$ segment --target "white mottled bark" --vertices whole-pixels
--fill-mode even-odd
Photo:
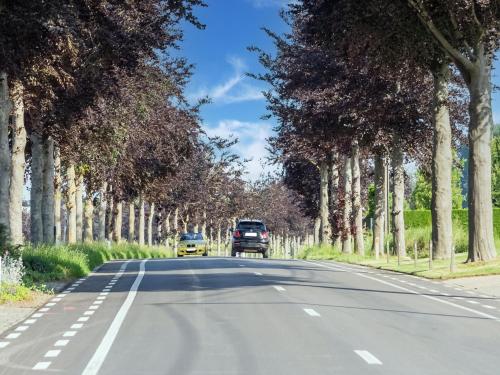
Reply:
[[[221,243],[222,239],[221,234],[221,225],[220,222],[217,226],[217,256],[220,256],[221,254]]]
[[[66,205],[68,218],[67,229],[67,242],[72,244],[77,242],[77,224],[76,201],[76,178],[74,165],[70,164],[67,168],[66,175],[67,184],[66,201]]]
[[[335,229],[332,229],[334,240],[334,246],[339,249],[342,243],[340,242],[342,233],[339,233],[339,229],[343,226],[337,222],[339,215],[338,211],[339,197],[339,156],[337,152],[334,152],[332,156],[332,161],[330,173],[331,183],[330,189],[331,193],[330,206],[332,215],[335,221],[332,223]]]
[[[139,231],[138,235],[138,239],[139,245],[143,246],[145,243],[145,204],[144,199],[142,193],[139,198],[139,224],[138,231]]]
[[[9,91],[7,78],[7,74],[4,72],[0,72],[0,225],[3,225],[9,232],[9,197],[10,175],[10,166],[11,160],[9,144],[9,117],[11,110],[11,103],[9,97]]]
[[[76,178],[76,192],[75,196],[76,204],[76,238],[77,242],[83,242],[83,198],[84,184],[83,175],[79,174]]]
[[[27,137],[24,119],[24,112],[23,89],[22,84],[16,83],[13,92],[12,144],[11,167],[10,174],[9,205],[9,216],[10,238],[13,244],[19,245],[23,243],[23,222],[22,217],[23,209],[22,205],[24,186],[24,180],[26,163],[25,158],[25,150],[27,141]]]
[[[393,234],[395,254],[399,254],[402,258],[406,256],[404,217],[404,164],[403,166],[404,158],[402,147],[399,141],[399,137],[396,135],[394,140],[392,152],[393,191],[392,199]]]
[[[491,62],[487,56],[481,56],[476,65],[474,71],[470,72],[470,81],[469,85],[470,99],[469,112],[470,116],[469,137],[469,181],[468,200],[469,238],[468,261],[486,261],[496,258],[496,252],[494,238],[491,187],[491,132],[493,124],[491,101]]]
[[[100,198],[98,213],[98,227],[99,225],[98,240],[101,241],[105,241],[106,237],[106,221],[107,203],[107,199],[106,195],[108,182],[104,182],[99,192]]]
[[[321,221],[321,217],[317,216],[314,222],[314,243],[315,245],[319,245],[320,243],[320,239]]]
[[[112,236],[114,241],[118,243],[121,242],[122,238],[122,231],[123,209],[123,203],[120,201],[115,204],[114,211],[113,232]]]
[[[93,194],[89,191],[85,199],[84,218],[84,233],[83,237],[84,241],[88,243],[93,241],[93,227],[94,213]]]
[[[110,184],[109,189],[109,193],[108,197],[107,202],[108,207],[106,215],[106,236],[107,240],[112,241],[113,239],[113,232],[114,210],[114,204],[115,204],[113,196],[111,195],[112,191],[112,187]]]
[[[432,235],[433,257],[436,259],[450,258],[453,244],[452,229],[452,166],[453,162],[452,147],[452,135],[449,110],[447,102],[448,98],[449,68],[446,62],[434,74],[434,97],[433,120],[434,125],[433,144],[432,173],[432,198],[431,202],[432,222]]]
[[[376,154],[374,163],[375,175],[374,179],[375,189],[375,206],[374,215],[373,238],[372,248],[376,258],[378,259],[379,255],[384,253],[384,236],[385,232],[384,228],[385,222],[385,199],[384,194],[385,176],[384,161],[381,155]]]
[[[55,243],[55,234],[54,230],[55,222],[55,203],[54,199],[55,197],[54,174],[54,143],[52,139],[46,137],[43,141],[43,194],[42,207],[43,229],[43,237],[44,243],[51,244]]]
[[[61,210],[62,206],[62,186],[61,165],[60,152],[58,147],[55,147],[54,152],[54,214],[55,236],[55,241],[57,245],[63,242],[62,233]]]
[[[331,243],[331,230],[329,214],[329,169],[328,163],[324,162],[320,164],[320,211],[321,225],[320,240],[322,245],[327,245]]]
[[[151,203],[149,206],[148,225],[148,246],[152,246],[153,244],[153,223],[155,212],[155,203]]]
[[[31,152],[32,156],[31,165],[31,181],[30,204],[31,232],[31,242],[34,244],[38,244],[43,242],[43,227],[42,210],[43,188],[43,180],[42,176],[43,172],[43,150],[42,137],[33,132],[30,137],[31,143]]]
[[[128,226],[128,231],[129,233],[128,240],[132,244],[135,240],[135,204],[133,201],[129,203],[129,207]]]
[[[358,142],[353,142],[351,163],[352,169],[352,179],[353,183],[352,187],[353,195],[353,210],[354,218],[353,222],[354,226],[354,251],[359,255],[364,256],[365,250],[363,232],[363,210],[361,202],[361,182],[360,159],[360,155]]]
[[[352,204],[352,176],[351,159],[350,157],[346,157],[344,165],[344,192],[345,196],[344,198],[343,221],[342,251],[342,252],[348,254],[352,253],[351,238],[351,226]]]

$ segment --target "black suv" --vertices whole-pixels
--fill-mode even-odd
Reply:
[[[269,234],[264,222],[257,220],[240,220],[233,232],[232,247],[231,255],[234,257],[238,253],[246,252],[253,253],[261,253],[264,258],[268,258],[269,238]]]

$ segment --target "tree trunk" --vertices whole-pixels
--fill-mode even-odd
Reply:
[[[432,197],[431,201],[432,223],[432,234],[433,256],[436,259],[444,259],[450,257],[453,244],[452,231],[452,167],[453,159],[451,142],[452,138],[449,109],[447,104],[448,96],[449,68],[446,62],[434,74],[434,98],[433,119],[434,125],[432,171]]]
[[[11,103],[9,97],[9,91],[7,78],[7,74],[4,72],[0,72],[0,225],[3,225],[9,232],[9,195],[11,160],[9,144],[9,118],[11,110]]]
[[[45,243],[52,245],[55,241],[54,225],[55,217],[55,204],[54,200],[55,196],[54,179],[54,141],[50,138],[46,137],[43,141],[43,152],[44,156],[43,161],[43,195],[42,206],[43,228],[43,238]]]
[[[84,184],[83,175],[79,174],[76,179],[76,193],[75,197],[76,201],[76,236],[77,242],[83,242],[83,198]]]
[[[384,250],[384,236],[385,232],[384,228],[385,222],[385,198],[384,194],[385,178],[384,160],[380,154],[375,154],[375,175],[374,179],[375,185],[375,205],[374,216],[373,239],[372,248],[377,260],[380,254],[382,254]]]
[[[217,226],[217,256],[221,256],[221,239],[222,241],[221,234],[221,226],[220,222]]]
[[[327,245],[331,243],[331,229],[329,217],[329,193],[328,189],[329,185],[329,167],[327,163],[323,162],[320,166],[320,208],[321,228],[320,237],[321,245]]]
[[[352,176],[351,159],[350,157],[346,157],[344,165],[344,194],[343,223],[342,250],[343,253],[352,254],[351,239],[351,227],[352,205]]]
[[[98,236],[98,241],[105,241],[106,237],[106,222],[107,200],[106,195],[108,182],[104,182],[99,192],[100,198],[98,214],[99,231]]]
[[[162,218],[162,212],[161,209],[158,213],[157,226],[157,230],[156,234],[157,244],[160,245],[161,245],[162,241],[162,223],[163,225]]]
[[[332,231],[334,239],[334,247],[338,249],[341,245],[341,234],[338,229],[343,226],[339,222],[339,214],[338,210],[339,200],[339,157],[338,152],[334,152],[332,156],[332,161],[330,174],[331,180],[331,184],[330,189],[331,193],[330,206],[330,210],[332,214],[333,220],[332,227]]]
[[[62,243],[62,226],[61,219],[62,197],[62,186],[61,165],[60,152],[58,147],[55,147],[54,152],[54,214],[55,236],[55,240],[56,244]]]
[[[67,242],[71,244],[76,243],[77,239],[77,223],[76,200],[76,180],[75,169],[73,163],[67,167],[66,177],[67,179],[66,208],[67,206],[68,219]]]
[[[135,241],[135,203],[130,201],[129,206],[129,210],[128,229],[129,235],[128,239],[131,244]]]
[[[320,243],[320,237],[321,223],[321,219],[319,215],[315,220],[314,223],[314,245],[319,245]]]
[[[23,88],[21,84],[16,84],[13,93],[13,109],[14,111],[12,125],[12,148],[10,178],[9,203],[9,216],[10,238],[12,243],[16,245],[23,244],[23,221],[22,217],[23,211],[23,199],[24,181],[26,161],[25,160],[25,151],[27,138],[24,120],[24,113]]]
[[[114,214],[114,199],[112,195],[111,196],[112,190],[112,186],[109,186],[109,191],[110,195],[108,197],[108,201],[107,203],[108,207],[106,217],[107,220],[106,225],[106,239],[110,241],[114,240],[113,239],[113,222],[115,217]]]
[[[352,157],[352,178],[353,184],[352,188],[353,192],[353,200],[354,222],[354,246],[355,252],[359,255],[364,256],[365,253],[363,231],[363,211],[361,203],[361,182],[360,159],[358,142],[353,142]]]
[[[122,227],[123,207],[123,203],[120,201],[116,203],[114,210],[113,237],[113,241],[117,242],[117,243],[121,242],[122,238]]]
[[[30,206],[31,228],[31,242],[34,244],[39,244],[43,242],[43,226],[42,211],[43,189],[43,180],[42,176],[43,172],[43,149],[42,138],[34,132],[30,135],[32,159],[31,164],[31,193]]]
[[[393,237],[395,254],[399,254],[402,258],[406,256],[405,236],[404,217],[404,167],[403,163],[404,159],[402,147],[399,141],[399,136],[395,135],[392,151],[392,161],[393,183],[392,218],[393,216]]]
[[[85,242],[93,242],[93,223],[94,215],[93,194],[90,192],[88,192],[85,200],[84,221],[84,238],[83,238]]]
[[[201,232],[204,239],[206,236],[207,218],[207,216],[206,211],[203,211],[202,222],[201,228]]]
[[[492,212],[491,179],[491,132],[493,124],[491,101],[491,59],[483,55],[476,64],[476,69],[470,73],[470,80],[469,84],[470,100],[469,115],[470,113],[469,141],[468,208],[469,234],[468,261],[486,261],[496,258],[496,253],[494,239]]]
[[[145,206],[144,199],[142,194],[140,194],[139,201],[139,223],[138,232],[139,230],[138,237],[139,245],[142,246],[145,244]]]
[[[178,233],[178,226],[179,214],[179,210],[177,207],[174,212],[173,225],[173,230],[175,237]]]
[[[148,225],[148,246],[152,246],[153,244],[153,224],[155,212],[155,204],[153,203],[152,202],[149,206]]]

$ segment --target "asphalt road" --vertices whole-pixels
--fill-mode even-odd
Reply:
[[[328,262],[283,261],[241,258],[185,258],[181,259],[120,262],[107,263],[96,273],[74,284],[26,320],[0,337],[0,374],[58,373],[63,374],[270,374],[366,374],[471,375],[500,373],[500,300],[409,276]]]

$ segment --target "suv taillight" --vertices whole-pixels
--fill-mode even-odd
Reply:
[[[261,233],[262,238],[267,239],[269,238],[269,235],[267,231],[265,231]]]
[[[239,230],[237,230],[233,233],[233,237],[236,238],[240,238],[241,236],[241,234]]]

